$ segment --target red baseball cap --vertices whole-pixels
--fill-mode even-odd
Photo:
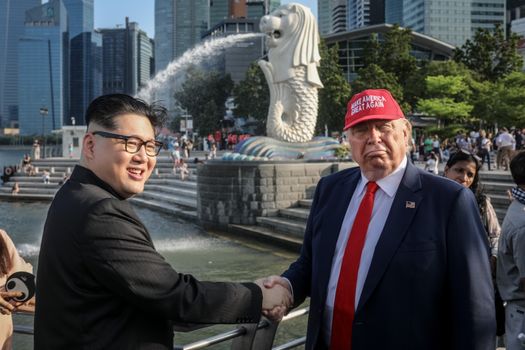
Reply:
[[[403,113],[397,102],[392,96],[388,90],[382,89],[369,89],[354,95],[349,102],[347,106],[347,112],[345,118],[345,125],[343,130],[346,130],[355,125],[364,121],[378,119],[393,120],[405,118]]]

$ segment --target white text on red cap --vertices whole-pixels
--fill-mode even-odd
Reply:
[[[351,104],[351,116],[363,110],[374,108],[380,108],[384,107],[384,103],[386,100],[384,96],[372,95],[366,95],[359,98]]]

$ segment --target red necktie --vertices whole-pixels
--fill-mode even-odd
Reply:
[[[347,350],[351,349],[352,328],[355,310],[355,301],[356,285],[362,251],[364,245],[373,207],[375,193],[379,186],[374,182],[368,182],[366,192],[361,202],[352,227],[345,250],[340,272],[336,293],[334,306],[330,350]]]

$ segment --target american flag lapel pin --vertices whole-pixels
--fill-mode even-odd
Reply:
[[[412,201],[406,201],[406,208],[414,209],[416,207],[416,203]]]

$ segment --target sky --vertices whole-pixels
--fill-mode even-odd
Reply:
[[[123,26],[125,22],[125,16],[129,17],[130,22],[137,22],[140,28],[146,32],[150,38],[154,38],[154,0],[94,0],[95,28],[114,28],[119,25]],[[293,2],[302,4],[310,8],[317,17],[317,0],[281,0],[281,3],[284,4]]]

